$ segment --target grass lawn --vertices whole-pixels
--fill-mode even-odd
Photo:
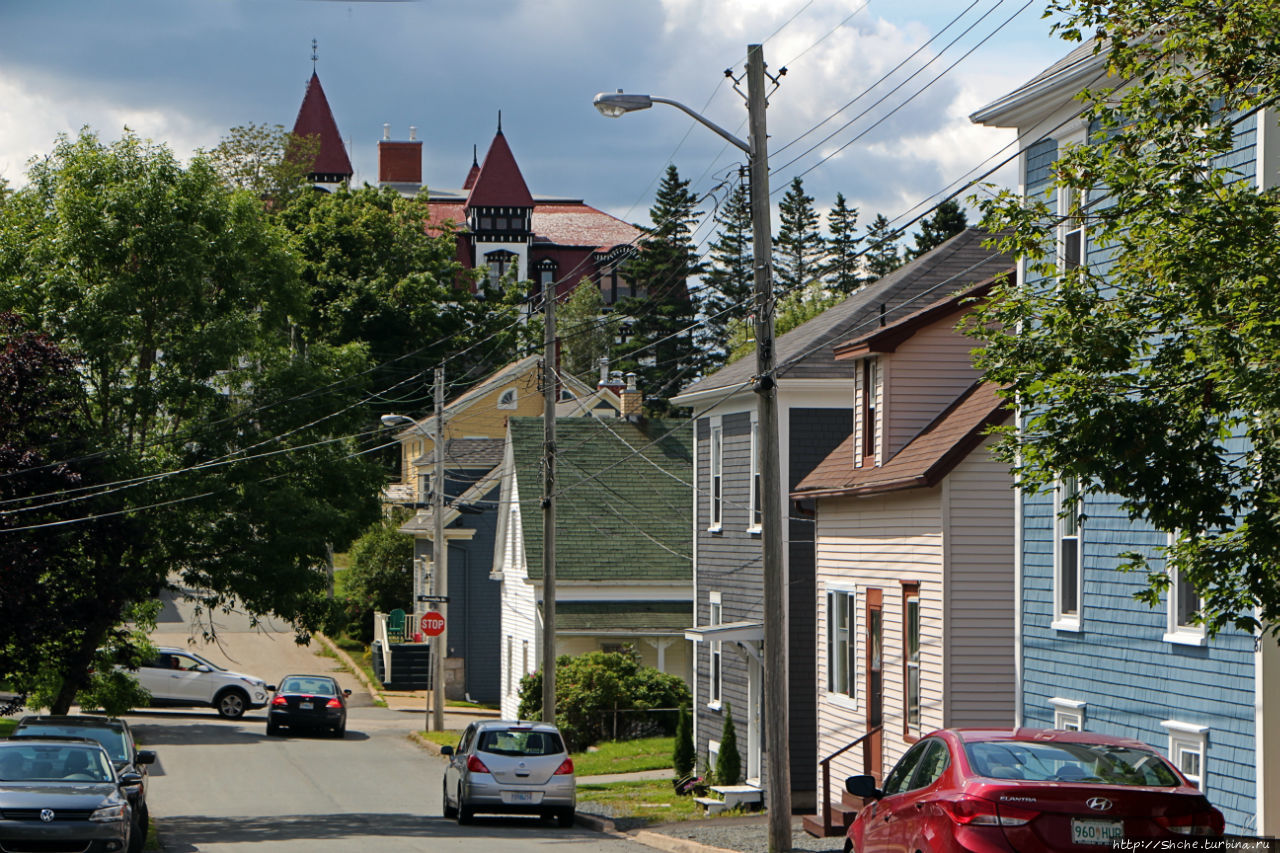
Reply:
[[[17,725],[18,720],[14,718],[0,718],[0,737],[7,737]]]
[[[571,754],[575,767],[575,773],[577,777],[670,768],[674,742],[674,737],[657,737],[630,741],[598,743],[598,751],[579,752]],[[423,737],[436,744],[455,746],[460,738],[461,731],[445,731],[441,732],[422,732]],[[669,791],[671,783],[663,781]]]
[[[701,809],[694,801],[693,797],[676,794],[669,780],[654,780],[650,781],[614,783],[604,785],[581,785],[576,789],[579,803],[589,802],[604,807],[603,810],[615,818],[632,818],[655,822],[673,822],[701,817]]]

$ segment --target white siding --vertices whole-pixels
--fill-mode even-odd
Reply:
[[[535,588],[529,584],[520,517],[519,498],[515,478],[509,475],[504,482],[502,493],[503,505],[511,508],[508,517],[508,528],[502,542],[501,570],[503,578],[501,599],[502,653],[502,677],[501,710],[505,719],[518,719],[519,693],[519,680],[527,673],[522,671],[524,643],[529,643],[528,665],[531,672],[537,669],[540,646],[540,634],[537,618]],[[508,656],[509,646],[513,650]]]
[[[883,769],[888,770],[910,744],[904,736],[904,686],[902,614],[902,581],[919,582],[921,607],[921,730],[926,732],[943,725],[942,638],[944,634],[942,604],[942,548],[940,488],[904,491],[866,499],[830,498],[818,500],[817,529],[817,621],[818,759],[824,758],[866,732],[866,591],[872,587],[883,590]],[[855,699],[827,693],[827,628],[826,593],[830,588],[857,592],[855,668],[857,687]],[[844,777],[862,772],[862,747],[845,752],[832,765],[830,796],[838,799]]]
[[[963,313],[957,313],[918,331],[884,359],[891,367],[892,375],[887,384],[888,394],[881,406],[884,412],[884,458],[891,458],[932,421],[963,391],[977,380],[979,373],[972,365],[971,351],[976,343],[956,331],[954,327]]]
[[[989,451],[993,439],[988,439],[961,462],[946,480],[948,518],[948,640],[948,726],[983,725],[1013,726],[1015,705],[1014,628],[1014,499],[1009,468],[993,459]]]

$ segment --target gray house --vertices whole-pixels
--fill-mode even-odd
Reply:
[[[835,347],[983,280],[1012,265],[1008,257],[980,246],[985,232],[970,228],[929,253],[869,285],[817,317],[776,339],[776,363],[782,505],[792,507],[784,528],[783,552],[788,576],[790,752],[792,799],[797,807],[813,807],[816,801],[817,724],[814,509],[811,501],[789,502],[788,493],[854,431],[854,378],[862,363],[835,360]],[[757,403],[749,385],[756,362],[746,357],[691,385],[673,400],[674,405],[693,408],[697,414],[693,512],[695,623],[685,635],[694,641],[695,742],[700,762],[714,765],[726,712],[732,712],[747,783],[760,786],[765,776],[761,655],[764,619],[783,615],[764,614],[759,479],[756,469]]]

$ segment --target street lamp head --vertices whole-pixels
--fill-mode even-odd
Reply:
[[[385,414],[380,417],[381,422],[385,427],[407,426],[416,423],[413,419],[401,414]]]
[[[648,95],[624,94],[620,89],[615,93],[598,93],[593,100],[593,104],[600,113],[607,117],[618,117],[628,112],[646,109],[652,107],[653,99]]]

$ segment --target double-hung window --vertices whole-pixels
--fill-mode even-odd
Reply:
[[[867,357],[862,363],[859,380],[859,414],[861,429],[860,467],[873,466],[876,458],[878,441],[878,414],[877,410],[879,375],[877,359]]]
[[[710,446],[709,530],[720,530],[722,526],[723,494],[722,490],[723,486],[722,468],[723,462],[723,434],[722,427],[718,425],[712,426]]]
[[[1195,617],[1202,605],[1202,601],[1194,586],[1177,566],[1170,562],[1168,569],[1170,583],[1167,596],[1168,612],[1167,631],[1163,639],[1167,642],[1189,645],[1204,645],[1206,641],[1205,625],[1196,623]],[[1172,545],[1175,537],[1171,535],[1169,544]]]
[[[1202,791],[1206,790],[1206,761],[1207,743],[1209,728],[1205,726],[1173,720],[1165,720],[1160,725],[1169,732],[1169,742],[1168,757],[1188,779],[1194,785]]]
[[[915,584],[904,584],[903,591],[904,730],[905,737],[919,737],[921,725],[921,671],[920,636],[921,620],[919,586]]]
[[[758,456],[760,447],[759,442],[759,423],[754,420],[751,424],[750,482],[750,519],[749,532],[760,532],[762,528],[762,496],[761,489],[762,481]]]
[[[855,696],[855,630],[856,594],[852,592],[832,591],[827,593],[828,647],[827,652],[828,692],[841,694],[851,697]]]
[[[708,703],[714,707],[719,707],[721,703],[722,679],[722,651],[721,642],[713,639],[710,643],[709,691]],[[719,626],[722,622],[722,608],[721,593],[712,590],[709,594],[709,626]]]
[[[1054,614],[1053,627],[1062,630],[1081,630],[1082,560],[1082,497],[1077,479],[1073,477],[1061,477],[1055,485],[1054,556]]]
[[[1085,241],[1084,215],[1081,205],[1082,198],[1080,192],[1073,188],[1064,188],[1060,195],[1062,205],[1060,211],[1063,218],[1061,229],[1062,238],[1061,253],[1061,268],[1065,271],[1074,270],[1084,265],[1086,247]]]

